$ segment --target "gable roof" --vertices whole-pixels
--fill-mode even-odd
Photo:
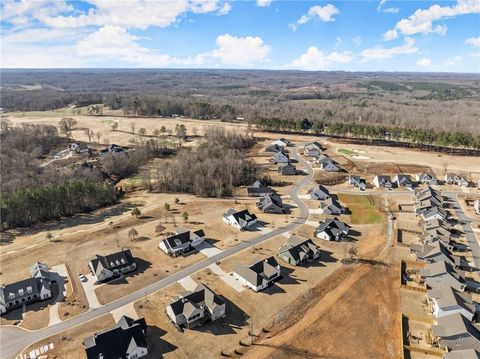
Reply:
[[[434,336],[439,337],[446,337],[455,336],[467,333],[478,340],[480,340],[480,333],[464,316],[459,313],[455,313],[450,315],[438,318],[437,319],[437,325],[432,325],[432,332]]]
[[[94,334],[94,335],[84,339],[83,343],[86,353],[88,359],[98,359],[101,353],[105,359],[112,358],[125,358],[127,353],[131,353],[138,347],[147,347],[146,339],[146,335],[145,335],[147,327],[145,320],[142,318],[135,320],[126,316],[122,316],[115,326],[108,330]]]
[[[307,257],[311,254],[313,256],[317,255],[320,251],[320,249],[317,245],[316,246],[310,238],[304,241],[299,241],[293,237],[290,237],[285,244],[280,247],[278,251],[278,255],[282,254],[289,257],[293,258],[297,262],[303,261]]]
[[[326,232],[330,237],[335,237],[342,234],[347,234],[350,230],[350,226],[347,224],[339,220],[338,220],[336,216],[335,218],[329,218],[322,222],[321,221],[319,225],[316,229],[316,233]]]
[[[242,226],[247,223],[257,219],[256,215],[251,213],[246,209],[238,211],[237,212],[234,208],[230,208],[224,215],[225,216],[232,216],[235,220],[236,222]]]
[[[439,275],[448,274],[454,278],[460,283],[465,284],[465,280],[464,275],[461,271],[456,271],[451,264],[443,260],[436,262],[427,264],[426,268],[420,270],[420,275],[423,277],[435,277]]]
[[[375,177],[377,180],[379,184],[384,184],[389,183],[391,184],[392,182],[391,177],[387,175],[376,175]]]
[[[122,267],[128,266],[134,263],[134,260],[130,250],[128,249],[122,249],[121,251],[104,256],[96,255],[96,258],[91,260],[90,262],[95,273],[101,268],[99,267],[105,268],[110,270]]]
[[[447,287],[443,288],[433,289],[427,291],[427,297],[433,301],[434,298],[437,303],[439,308],[444,308],[451,307],[455,305],[460,307],[473,314],[474,314],[476,310],[475,305],[472,301],[472,296],[465,293],[462,293],[458,291],[451,287]]]
[[[323,209],[328,208],[335,208],[340,210],[343,208],[339,202],[335,199],[333,197],[329,197],[321,204],[321,208]]]
[[[180,296],[177,300],[169,304],[173,312],[176,316],[182,314],[187,318],[197,309],[201,309],[201,305],[206,305],[212,312],[214,308],[219,305],[224,305],[225,301],[221,297],[217,295],[209,288],[206,285],[200,284],[192,292],[188,292],[184,295]]]
[[[264,278],[266,281],[270,277],[279,272],[277,268],[278,263],[273,256],[264,259],[254,263],[249,266],[239,264],[235,268],[235,272],[252,284],[258,286],[263,283]]]
[[[264,209],[272,206],[280,208],[283,208],[283,203],[282,199],[279,195],[275,194],[268,194],[261,198],[257,204],[259,209]]]
[[[307,195],[308,194],[320,193],[325,195],[330,196],[329,191],[327,188],[322,185],[318,184],[315,187],[311,188],[307,191]]]
[[[260,180],[256,180],[251,186],[247,186],[247,193],[248,195],[253,194],[258,194],[277,193],[273,189],[269,187],[264,185]]]

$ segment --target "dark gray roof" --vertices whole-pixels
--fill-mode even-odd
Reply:
[[[314,187],[309,189],[307,192],[307,194],[313,194],[317,193],[327,195],[325,196],[329,196],[329,190],[322,185],[319,184]]]
[[[316,233],[326,232],[330,237],[336,237],[343,234],[348,234],[350,227],[349,225],[339,220],[335,217],[336,218],[329,218],[322,222],[320,222],[320,224],[316,229]]]
[[[243,226],[244,224],[256,219],[257,219],[256,215],[251,213],[246,209],[239,211],[234,210],[236,209],[230,208],[224,215],[224,216],[228,216],[232,215],[237,222],[238,223]]]
[[[268,194],[261,198],[257,204],[258,208],[263,211],[271,207],[274,207],[280,210],[283,210],[283,202],[280,196],[276,194]]]
[[[95,259],[91,260],[91,264],[95,274],[100,264],[104,268],[111,270],[114,269],[129,266],[134,263],[134,260],[130,250],[128,249],[122,249],[121,251],[111,254],[105,256],[97,255]]]
[[[138,347],[147,347],[146,338],[146,334],[147,326],[144,318],[136,320],[123,316],[112,329],[97,333],[90,337],[85,338],[83,342],[84,348],[88,359],[98,359],[102,353],[104,359],[109,359],[128,358],[127,353],[130,353]]]
[[[480,359],[480,353],[473,349],[466,349],[464,350],[457,350],[449,352],[444,353],[443,358],[444,359]]]
[[[306,257],[315,255],[321,250],[317,245],[316,246],[310,238],[304,241],[299,241],[294,238],[289,238],[285,244],[280,247],[278,251],[278,255],[282,255],[290,257],[297,262],[302,262]]]
[[[201,284],[196,287],[194,291],[188,292],[184,295],[180,296],[180,298],[169,304],[174,314],[177,315],[183,314],[187,319],[190,315],[192,310],[200,308],[203,304],[207,306],[210,310],[213,310],[215,306],[225,304],[225,301],[219,296],[214,293],[211,289],[204,285]]]
[[[263,279],[267,279],[277,272],[278,263],[273,256],[267,258],[254,263],[249,266],[239,264],[235,268],[235,272],[239,274],[240,276],[256,286],[260,285],[262,283]]]

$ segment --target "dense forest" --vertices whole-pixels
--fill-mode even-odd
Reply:
[[[68,142],[67,137],[61,137],[56,126],[34,125],[25,124],[15,127],[11,126],[8,121],[3,121],[0,136],[2,145],[0,149],[1,163],[1,179],[0,190],[2,194],[0,201],[1,229],[27,226],[40,222],[80,213],[88,212],[116,202],[117,194],[110,179],[115,178],[122,178],[138,171],[139,167],[152,158],[169,156],[175,153],[175,148],[170,144],[158,139],[148,139],[134,144],[134,148],[130,152],[106,154],[100,158],[99,166],[67,165],[45,165],[48,161],[47,155],[66,147]]]
[[[194,150],[185,149],[178,154],[174,160],[157,168],[153,173],[146,171],[142,174],[146,182],[153,190],[163,192],[185,192],[207,197],[216,197],[231,196],[235,186],[250,184],[255,180],[256,170],[254,164],[245,158],[245,150],[254,145],[254,138],[240,134],[227,132],[220,128],[211,128],[198,148]]]
[[[480,74],[370,73],[230,70],[40,70],[34,71],[2,70],[2,108],[7,111],[49,110],[73,104],[80,106],[102,103],[112,109],[118,109],[130,116],[163,116],[180,115],[203,119],[217,118],[227,121],[243,118],[253,122],[263,119],[297,120],[306,118],[312,122],[377,125],[392,127],[423,129],[438,131],[480,134],[478,119],[480,115]]]

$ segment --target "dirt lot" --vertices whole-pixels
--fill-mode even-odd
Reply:
[[[401,348],[399,335],[400,327],[398,281],[395,266],[386,266],[379,264],[372,266],[357,266],[343,269],[331,279],[332,283],[321,283],[326,290],[307,311],[305,316],[296,321],[291,321],[291,325],[278,331],[273,331],[270,338],[262,340],[247,353],[246,358],[301,358],[310,357],[333,358],[400,358]],[[341,283],[336,290],[327,291],[329,286],[335,286]],[[354,310],[352,314],[352,308],[362,308],[362,310]],[[339,343],[349,343],[343,346]]]

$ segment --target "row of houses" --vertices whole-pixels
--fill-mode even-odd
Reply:
[[[454,255],[453,251],[457,249],[458,243],[452,239],[452,234],[448,214],[445,210],[445,200],[440,191],[434,189],[429,186],[421,190],[417,190],[414,196],[416,213],[421,219],[420,223],[423,229],[422,245],[412,244],[409,251],[416,260],[426,263],[425,268],[419,271],[420,283],[426,286],[426,298],[427,310],[434,318],[434,322],[427,336],[427,340],[432,346],[442,348],[446,350],[444,358],[478,358],[480,351],[480,332],[474,324],[477,318],[477,305],[466,291],[468,287],[464,270],[470,266],[462,257]]]
[[[419,184],[426,184],[430,186],[440,184],[436,177],[432,174],[424,172],[415,175],[415,180],[410,175],[406,174],[398,174],[393,177],[393,179],[387,175],[376,175],[373,180],[374,185],[379,188],[385,188],[389,189],[395,186],[400,188],[401,187],[412,189]],[[445,184],[454,184],[463,187],[468,187],[469,183],[466,179],[460,176],[455,174],[450,173],[445,175]]]

